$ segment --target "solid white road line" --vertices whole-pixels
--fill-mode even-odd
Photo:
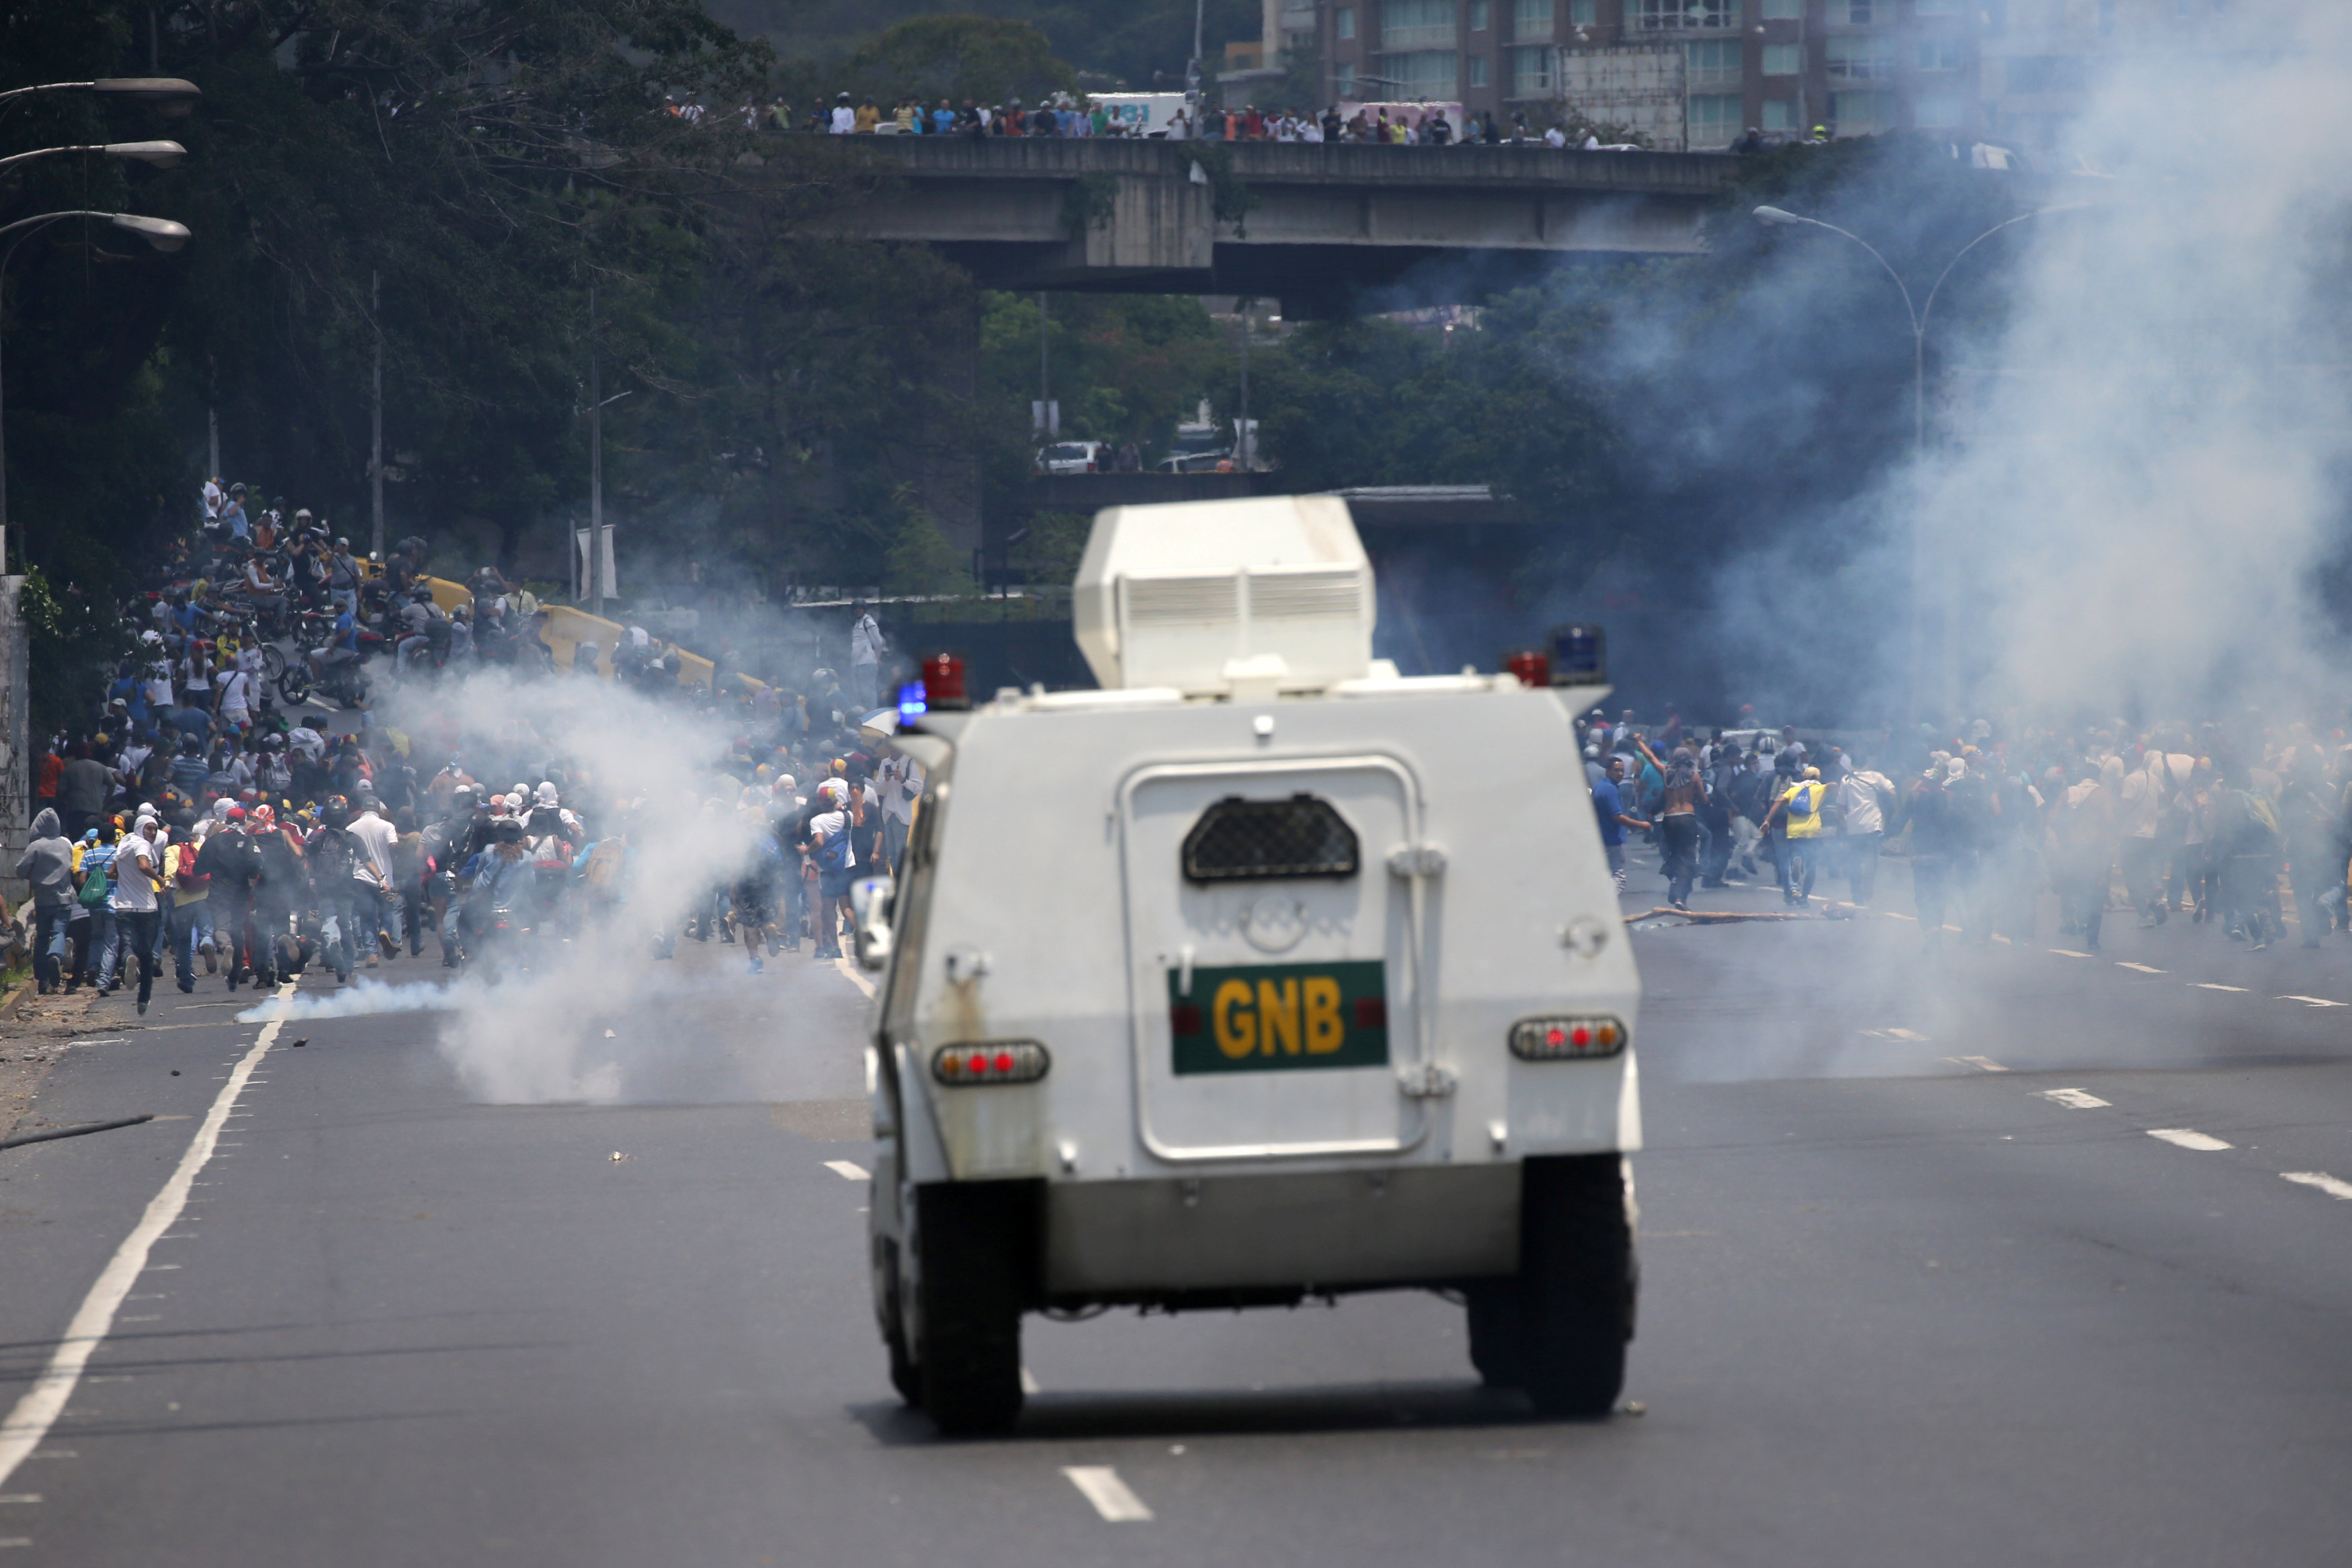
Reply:
[[[2226,1142],[2191,1129],[2150,1129],[2147,1135],[2184,1148],[2203,1152],[2211,1152],[2230,1149],[2233,1146]]]
[[[866,1169],[850,1161],[843,1160],[825,1161],[825,1166],[846,1180],[855,1181],[870,1180],[870,1175]]]
[[[173,1172],[86,1295],[48,1363],[0,1426],[0,1484],[41,1444],[72,1396],[91,1355],[108,1336],[119,1308],[148,1265],[149,1249],[181,1218],[194,1180],[213,1156],[222,1129],[252,1073],[275,1043],[284,1020],[269,1020],[229,1076]],[[289,998],[297,988],[291,980],[278,988],[277,998]]]
[[[2038,1096],[2072,1108],[2106,1108],[2111,1103],[2079,1088],[2060,1088],[2038,1092]]]
[[[2299,1173],[2281,1173],[2284,1179],[2290,1182],[2313,1186],[2337,1199],[2352,1200],[2352,1182],[2347,1182],[2321,1172],[2303,1172]]]
[[[2208,982],[2191,982],[2198,988],[2203,988],[2224,992],[2245,994],[2248,988]]]
[[[1112,1522],[1148,1521],[1155,1516],[1118,1475],[1113,1467],[1063,1467],[1061,1471],[1093,1505],[1103,1519]]]
[[[869,999],[876,996],[877,988],[875,982],[866,977],[854,959],[845,956],[834,960],[834,967],[859,988]]]

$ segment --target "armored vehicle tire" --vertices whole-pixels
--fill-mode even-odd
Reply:
[[[887,1357],[891,1385],[908,1406],[920,1406],[923,1394],[919,1374],[907,1343],[904,1326],[902,1287],[895,1243],[877,1237],[873,1240],[877,1312]]]
[[[1518,1281],[1511,1279],[1472,1282],[1465,1291],[1470,1360],[1485,1384],[1493,1388],[1515,1388],[1524,1386],[1523,1317]]]
[[[1633,1337],[1635,1283],[1634,1257],[1620,1155],[1611,1155],[1530,1158],[1523,1167],[1521,1274],[1517,1292],[1523,1319],[1521,1382],[1541,1415],[1596,1418],[1610,1413],[1622,1386],[1626,1343]]]
[[[944,1435],[990,1435],[1010,1429],[1022,1408],[1020,1322],[1025,1291],[1024,1264],[1029,1251],[1022,1214],[1003,1189],[1025,1184],[976,1183],[930,1185],[919,1189],[919,1220],[914,1241],[919,1249],[920,1332],[914,1355],[923,1408]]]

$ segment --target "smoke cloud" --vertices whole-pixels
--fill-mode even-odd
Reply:
[[[2313,580],[2340,542],[2347,435],[2341,308],[2352,172],[2342,153],[2352,131],[2352,9],[2314,3],[2234,12],[2213,25],[2243,27],[2259,50],[2219,47],[2123,56],[2061,143],[2063,159],[2115,176],[2071,181],[2059,200],[2096,202],[2093,209],[2036,219],[2003,329],[1963,355],[1958,381],[1976,392],[1950,450],[1889,486],[1888,512],[1900,517],[1914,480],[1930,579],[1948,585],[1959,622],[1957,694],[1998,706],[2200,717],[2224,704],[2276,700],[2307,710],[2337,653]]]
[[[489,794],[560,778],[565,804],[584,816],[592,839],[625,831],[631,853],[623,902],[606,910],[582,901],[576,928],[562,936],[542,931],[530,939],[527,967],[503,962],[494,975],[473,970],[446,983],[358,984],[332,993],[262,1004],[240,1019],[328,1019],[404,1012],[435,1014],[436,1044],[470,1097],[495,1103],[768,1097],[760,1071],[687,1022],[691,1005],[711,1000],[712,978],[699,974],[690,986],[654,955],[655,932],[675,931],[691,904],[746,864],[760,822],[715,797],[709,768],[733,737],[724,715],[655,702],[628,688],[586,678],[520,681],[491,670],[427,688],[392,688],[377,706],[375,726],[407,735],[420,787],[453,759]]]

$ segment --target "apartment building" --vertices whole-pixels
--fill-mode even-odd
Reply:
[[[1973,136],[1988,130],[1979,74],[1981,43],[2016,0],[1266,0],[1270,37],[1317,51],[1329,99],[1446,100],[1506,120],[1514,110],[1539,110],[1565,102],[1596,120],[1638,126],[1661,148],[1723,148],[1750,126],[1793,134],[1821,124],[1840,136],[1915,128]]]

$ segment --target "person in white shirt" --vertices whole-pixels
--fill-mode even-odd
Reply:
[[[216,678],[220,690],[218,710],[221,722],[235,726],[241,733],[249,731],[251,725],[250,708],[253,677],[248,672],[241,668],[222,671]]]
[[[373,919],[365,909],[354,912],[361,932],[374,930],[383,956],[395,956],[404,935],[404,904],[394,875],[394,848],[399,836],[396,828],[383,817],[380,806],[371,794],[360,795],[359,814],[344,829],[362,851],[355,865],[355,880],[374,892],[376,905]],[[372,969],[378,966],[377,952],[370,950],[365,966]]]
[[[878,706],[878,671],[880,656],[888,652],[888,644],[864,601],[853,603],[853,622],[850,633],[852,683],[849,694],[861,704],[860,716]]]
[[[847,92],[843,92],[830,112],[829,133],[835,135],[848,135],[856,130],[856,112]]]
[[[1547,147],[1555,150],[1564,149],[1567,144],[1566,133],[1559,126],[1552,126],[1545,131],[1543,139]]]
[[[140,970],[138,1012],[147,1012],[154,981],[161,966],[161,911],[154,884],[161,859],[153,840],[158,826],[153,815],[141,814],[131,831],[118,843],[112,867],[114,885],[108,901],[114,916],[114,931],[101,957],[98,994],[105,996],[116,987],[118,964],[127,976],[129,955],[136,954]]]
[[[1191,124],[1183,110],[1179,110],[1171,119],[1165,130],[1165,141],[1181,141],[1188,140],[1191,134]]]
[[[888,868],[895,875],[900,866],[913,819],[915,805],[924,789],[925,774],[920,765],[902,755],[894,755],[880,762],[874,774],[883,817],[882,852]]]
[[[2127,774],[2121,787],[2116,822],[2121,837],[2118,859],[2127,894],[2139,914],[2139,926],[2144,929],[2161,924],[2168,915],[2168,902],[2163,895],[2162,883],[2168,861],[2168,844],[2159,842],[2161,821],[2171,793],[2164,755],[2160,749],[2148,753],[2141,765]]]
[[[1893,784],[1885,775],[1864,767],[1844,772],[1836,784],[1834,794],[1842,828],[1840,851],[1844,854],[1853,904],[1867,906],[1874,891],[1874,880],[1885,828],[1884,804],[1895,797]]]

